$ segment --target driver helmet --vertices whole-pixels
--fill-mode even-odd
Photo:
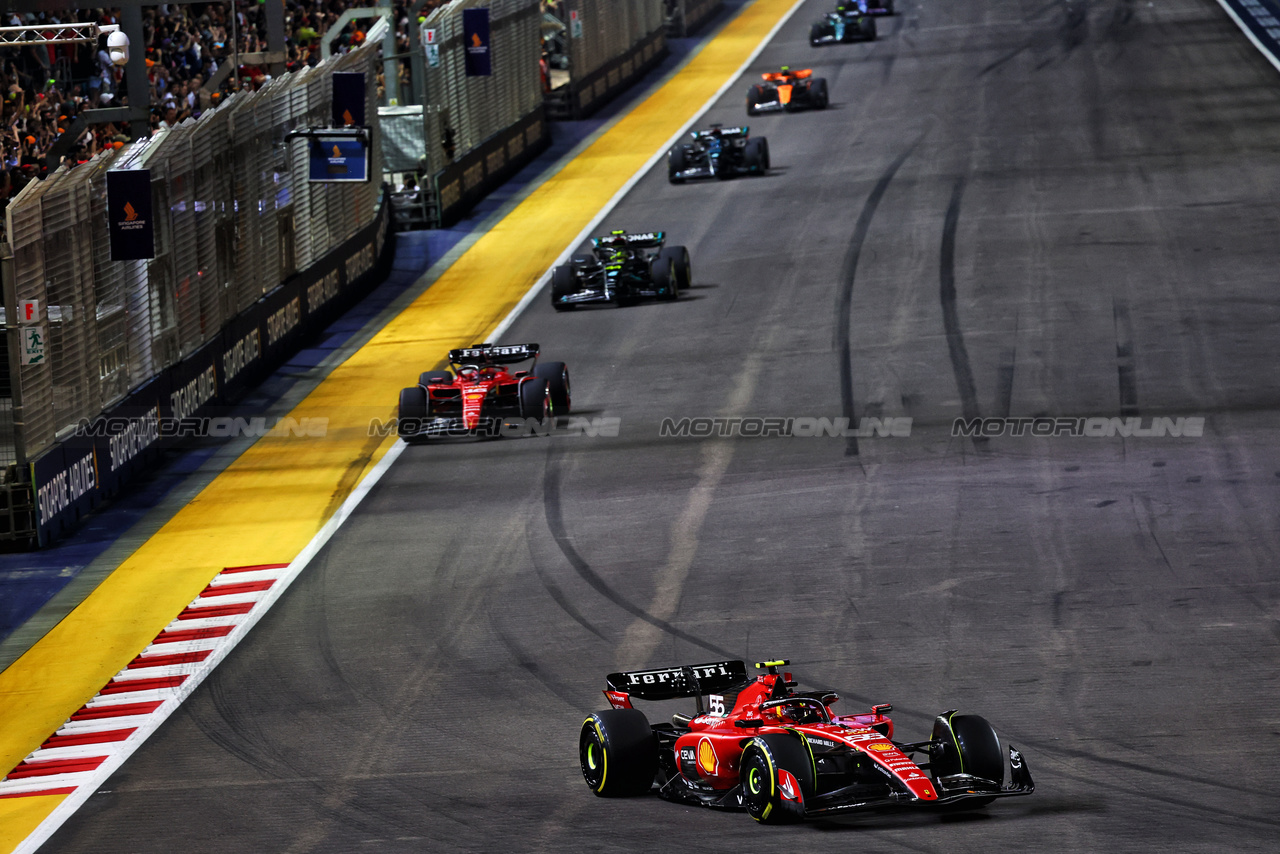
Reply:
[[[480,378],[480,372],[478,368],[474,366],[464,366],[458,370],[458,378],[464,382],[477,382]]]

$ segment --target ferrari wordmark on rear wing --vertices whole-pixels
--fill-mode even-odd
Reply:
[[[449,352],[449,360],[455,364],[471,363],[506,364],[515,363],[538,357],[540,350],[539,344],[534,343],[519,345],[496,346],[488,344],[475,345],[469,348],[454,349]]]
[[[707,694],[724,692],[741,687],[750,681],[745,663],[738,660],[675,667],[655,670],[610,673],[607,678],[608,690],[651,701],[703,696]]]

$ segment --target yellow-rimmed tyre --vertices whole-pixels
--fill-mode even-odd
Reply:
[[[743,803],[750,815],[759,822],[769,824],[785,824],[800,821],[805,815],[805,800],[813,796],[816,774],[812,752],[801,736],[793,735],[772,734],[757,736],[747,745],[741,756],[739,771],[743,794]]]
[[[581,768],[585,781],[595,794],[602,797],[622,797],[646,794],[650,790],[658,770],[657,738],[643,713],[634,709],[612,709],[594,713],[584,721],[580,734],[579,747]]]

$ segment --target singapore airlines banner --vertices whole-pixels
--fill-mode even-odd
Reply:
[[[491,76],[490,21],[489,8],[470,8],[463,10],[463,32],[465,51],[465,76]]]
[[[112,261],[150,259],[155,257],[150,170],[128,170],[107,172],[107,197],[109,224],[110,257]]]

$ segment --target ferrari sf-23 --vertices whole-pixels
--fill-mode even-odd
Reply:
[[[735,660],[660,669],[609,674],[604,692],[612,708],[590,715],[580,729],[579,758],[585,782],[597,796],[639,796],[653,791],[666,800],[721,809],[744,809],[760,823],[788,823],[811,817],[906,808],[978,808],[998,798],[1031,794],[1035,788],[1026,761],[1013,745],[1002,746],[998,735],[983,717],[946,711],[936,717],[929,740],[906,743],[895,739],[889,704],[873,706],[868,714],[839,715],[831,711],[839,696],[829,691],[796,692],[785,659],[755,664],[763,673],[750,679],[744,662]],[[694,697],[695,715],[674,714],[670,722],[650,724],[643,712],[632,707],[632,699],[658,701]]]
[[[761,175],[769,171],[770,161],[767,139],[763,137],[751,138],[747,126],[726,128],[717,124],[708,129],[691,132],[691,142],[676,145],[668,154],[668,175],[670,183],[679,184],[690,178],[730,178],[740,175]]]
[[[504,436],[504,425],[515,419],[534,420],[544,425],[554,416],[568,415],[571,405],[569,372],[563,362],[536,362],[541,348],[535,343],[507,346],[485,343],[449,351],[450,370],[422,372],[416,385],[400,392],[397,426],[398,434],[407,440],[462,436]],[[529,370],[510,370],[507,366],[533,360]]]
[[[747,93],[747,114],[752,115],[766,112],[793,111],[806,108],[825,109],[830,103],[826,78],[813,78],[811,69],[792,69],[788,66],[782,66],[779,72],[769,72],[762,74],[762,83],[754,84]]]
[[[666,232],[631,233],[616,230],[605,236],[592,238],[592,253],[573,256],[569,264],[557,266],[553,271],[551,282],[551,302],[556,311],[566,311],[583,304],[611,302],[619,306],[630,305],[645,297],[674,301],[691,282],[691,262],[689,253],[684,246],[665,246]]]

